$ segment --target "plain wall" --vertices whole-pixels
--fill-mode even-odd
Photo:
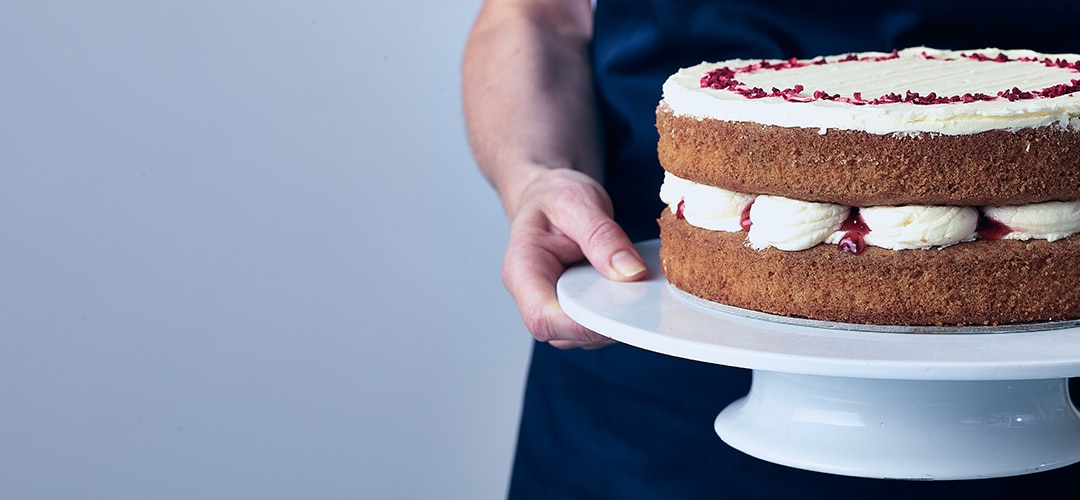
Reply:
[[[505,494],[530,339],[498,277],[507,230],[499,202],[475,169],[464,137],[459,98],[461,49],[479,1],[274,1],[234,0],[65,2],[45,0],[0,5],[0,499],[499,498]]]

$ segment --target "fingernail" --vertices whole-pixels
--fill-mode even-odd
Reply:
[[[632,277],[637,275],[646,270],[645,265],[631,252],[624,250],[614,254],[611,260],[611,264],[614,270],[625,277]]]

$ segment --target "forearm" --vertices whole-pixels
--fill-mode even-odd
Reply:
[[[595,116],[588,56],[592,18],[591,6],[587,0],[534,1],[508,0],[489,0],[483,7],[469,36],[463,63],[463,99],[469,140],[480,169],[498,192],[508,213],[514,215],[529,184],[547,168],[572,168],[598,178],[601,170],[598,148],[598,127]]]
[[[589,0],[487,0],[469,37],[463,64],[463,95],[469,139],[479,167],[500,195],[511,225],[503,266],[503,281],[517,303],[527,327],[536,339],[561,347],[599,347],[612,341],[572,321],[562,310],[558,302],[555,283],[568,265],[586,259],[607,278],[626,281],[643,278],[646,269],[632,243],[612,218],[611,200],[598,180],[601,170],[597,122],[593,100],[588,48],[592,29],[592,10]]]

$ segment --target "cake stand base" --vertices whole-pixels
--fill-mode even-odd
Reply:
[[[754,371],[750,394],[727,407],[715,421],[716,432],[729,445],[755,457],[798,468],[852,476],[920,480],[969,479],[1018,475],[1056,468],[1080,461],[1080,417],[1068,398],[1065,379],[1006,381],[952,381],[864,379]]]

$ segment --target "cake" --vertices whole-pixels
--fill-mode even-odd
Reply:
[[[1080,318],[1080,209],[1080,55],[992,49],[950,51],[920,47],[885,53],[860,53],[801,60],[732,60],[683,68],[667,79],[657,111],[658,155],[666,176],[659,195],[668,206],[659,217],[662,272],[673,287],[706,301],[775,315],[857,324],[962,326],[1054,322]]]

